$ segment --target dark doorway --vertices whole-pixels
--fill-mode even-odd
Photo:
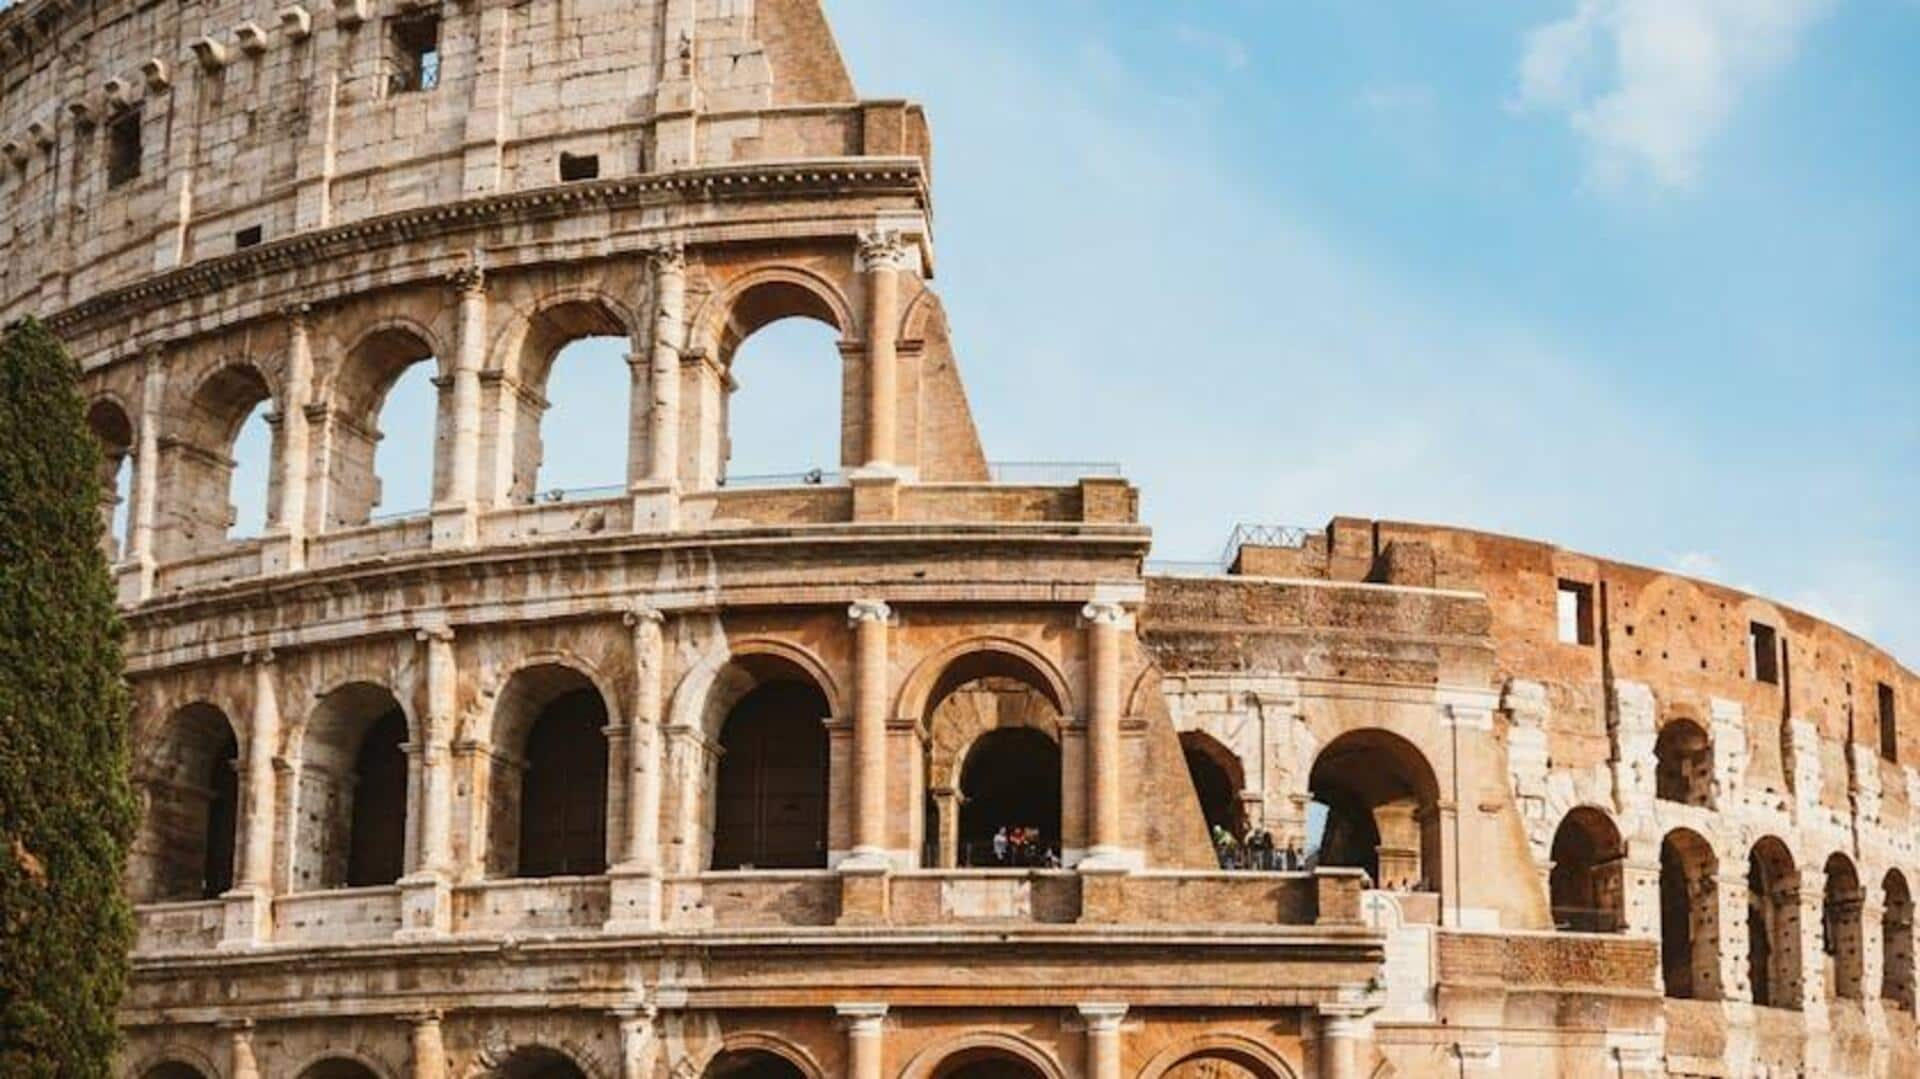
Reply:
[[[364,1065],[352,1060],[340,1058],[331,1058],[312,1065],[300,1073],[300,1079],[378,1079],[377,1074]]]
[[[209,797],[205,836],[205,862],[203,872],[203,898],[214,898],[232,889],[235,852],[235,839],[238,816],[238,779],[237,770],[238,746],[236,738],[229,732],[222,747],[215,755],[208,778]]]
[[[1002,728],[982,734],[969,749],[961,772],[959,838],[962,864],[984,866],[999,864],[1045,865],[1048,852],[1058,853],[1060,845],[1061,761],[1058,746],[1045,732],[1031,728]],[[1009,844],[1004,864],[996,852],[994,838],[1002,828],[1032,833],[1033,839],[1025,845]]]
[[[600,874],[605,871],[606,780],[608,764],[605,705],[596,689],[580,688],[562,694],[543,709],[528,736],[521,805],[518,877]]]
[[[712,869],[758,869],[819,868],[826,867],[828,743],[824,722],[830,711],[825,695],[811,684],[783,680],[765,683],[748,692],[731,711],[722,728],[717,784]]]
[[[974,1050],[958,1054],[941,1064],[934,1074],[935,1079],[1038,1079],[1040,1073],[1030,1064],[1010,1054],[995,1050]]]
[[[776,1054],[762,1051],[722,1052],[710,1063],[704,1074],[709,1079],[804,1079],[804,1073],[795,1064]]]
[[[542,1047],[531,1047],[518,1050],[489,1074],[497,1079],[587,1079],[583,1070],[561,1052]]]
[[[398,708],[388,711],[370,727],[364,737],[356,759],[352,799],[353,808],[346,882],[348,887],[387,885],[397,881],[403,872],[405,832],[407,816],[407,761],[403,746],[407,736],[405,716]]]
[[[1209,835],[1217,828],[1223,829],[1237,841],[1246,834],[1246,822],[1240,799],[1242,785],[1239,767],[1231,752],[1207,734],[1190,731],[1181,735],[1180,740],[1187,768],[1198,797]]]

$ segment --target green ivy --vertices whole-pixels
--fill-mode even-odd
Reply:
[[[102,454],[88,426],[75,363],[46,327],[29,318],[9,327],[0,340],[0,1076],[107,1077],[117,1043],[116,1010],[125,986],[134,927],[121,876],[137,813],[128,774],[129,696],[123,680],[121,634],[111,578],[100,544]]]

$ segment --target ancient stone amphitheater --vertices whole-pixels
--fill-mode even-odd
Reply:
[[[126,877],[139,911],[122,1072],[130,1079],[541,1076],[1067,1077],[1920,1075],[1913,1002],[1920,683],[1888,655],[1835,627],[1752,595],[1516,538],[1343,517],[1319,531],[1242,528],[1219,567],[1157,567],[1132,487],[1113,469],[997,470],[979,445],[936,292],[928,124],[916,104],[858,98],[815,0],[23,0],[0,16],[0,319],[38,312],[82,359],[95,429],[131,493],[102,507],[127,619],[142,827]],[[839,333],[841,471],[772,483],[728,482],[730,363],[749,334],[796,315]],[[625,482],[603,491],[540,494],[548,372],[570,341],[611,334],[630,342]],[[375,477],[383,398],[416,363],[433,371],[438,416],[430,509],[392,515]],[[235,436],[263,402],[273,429],[263,534],[232,537]],[[1220,869],[1211,828],[1272,833],[1278,853]],[[1037,837],[996,852],[1002,826]]]

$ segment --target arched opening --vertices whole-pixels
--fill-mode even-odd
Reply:
[[[1914,902],[1904,876],[1896,869],[1888,871],[1883,880],[1882,949],[1883,963],[1880,996],[1897,1008],[1910,1012],[1915,1010],[1914,917]]]
[[[1801,1008],[1801,972],[1799,902],[1799,881],[1792,855],[1781,840],[1770,835],[1759,840],[1750,851],[1748,877],[1748,977],[1754,1004],[1795,1009]]]
[[[714,870],[820,868],[827,866],[828,744],[826,727],[830,706],[820,686],[795,664],[773,656],[753,655],[734,660],[727,675],[734,691],[745,688],[726,715],[720,730],[710,866]]]
[[[238,802],[237,737],[224,713],[205,702],[188,705],[174,714],[163,727],[162,743],[145,776],[148,809],[133,854],[133,893],[139,901],[154,902],[213,898],[232,889]]]
[[[1215,837],[1216,845],[1222,832],[1236,842],[1246,835],[1247,823],[1241,799],[1244,783],[1242,766],[1237,756],[1212,736],[1200,731],[1187,731],[1179,736],[1189,776],[1195,788],[1209,835]]]
[[[488,854],[491,874],[503,876],[538,877],[599,874],[606,870],[607,756],[608,705],[590,679],[578,670],[557,664],[539,664],[516,672],[501,691],[496,708],[491,785],[494,828]]]
[[[1677,828],[1664,837],[1660,850],[1661,954],[1666,997],[1711,1000],[1720,999],[1718,948],[1719,928],[1717,885],[1717,861],[1710,845],[1695,832]]]
[[[515,1051],[488,1073],[495,1079],[587,1079],[585,1072],[565,1054],[547,1047],[527,1047]]]
[[[520,375],[523,392],[518,399],[509,498],[515,503],[624,492],[634,440],[639,437],[630,421],[632,377],[626,358],[635,350],[627,327],[609,307],[594,301],[573,301],[546,308],[531,320],[522,349]],[[561,432],[563,437],[547,438],[549,432]]]
[[[1584,806],[1571,810],[1557,828],[1551,850],[1552,867],[1549,874],[1551,912],[1556,929],[1583,932],[1618,932],[1624,929],[1623,845],[1617,828],[1607,815],[1596,809]]]
[[[141,1079],[207,1079],[204,1073],[196,1067],[180,1061],[165,1061],[142,1072]]]
[[[805,1079],[805,1072],[791,1061],[775,1053],[762,1050],[723,1051],[717,1055],[704,1071],[705,1079]]]
[[[101,450],[102,460],[100,499],[103,534],[103,550],[111,563],[123,557],[126,547],[126,525],[132,478],[132,455],[134,435],[131,421],[117,403],[107,399],[99,399],[90,404],[87,414],[87,423]]]
[[[730,364],[725,426],[727,441],[721,481],[736,484],[762,482],[764,477],[799,477],[802,483],[827,478],[844,464],[841,441],[843,363],[839,348],[840,333],[828,322],[805,316],[783,317],[753,332],[740,345]]]
[[[387,516],[423,511],[431,505],[437,486],[435,477],[439,395],[433,381],[437,371],[432,346],[413,333],[400,329],[383,329],[368,336],[349,353],[338,378],[327,440],[329,494],[325,520],[327,528],[349,527],[366,523],[376,515]]]
[[[1827,992],[1830,999],[1860,1000],[1863,996],[1863,966],[1862,911],[1865,895],[1852,861],[1845,854],[1835,853],[1825,862],[1822,916],[1822,954]]]
[[[1660,731],[1656,744],[1656,797],[1661,800],[1709,808],[1712,804],[1713,765],[1711,744],[1705,731],[1691,720],[1682,718],[1669,721]]]
[[[959,838],[963,865],[1040,867],[1059,864],[1061,827],[1061,759],[1058,744],[1042,730],[1024,727],[995,729],[981,734],[967,751],[960,776]]]
[[[162,559],[192,554],[218,545],[229,537],[259,536],[273,520],[277,425],[273,421],[271,392],[259,369],[241,362],[221,369],[199,383],[184,411],[176,438],[163,449],[165,461],[156,508],[163,549],[155,552]]]
[[[932,1074],[932,1079],[1044,1079],[1043,1073],[1031,1063],[1008,1051],[990,1047],[964,1050],[942,1061]]]
[[[299,772],[299,815],[304,827],[293,857],[294,890],[391,885],[403,874],[408,816],[408,761],[403,747],[408,740],[408,722],[392,692],[371,683],[354,683],[335,689],[321,697],[307,723]]]
[[[1057,685],[1025,655],[990,645],[957,655],[941,667],[925,699],[924,726],[928,733],[922,780],[931,817],[924,822],[940,866],[1050,866],[1065,860],[1071,840],[1062,816],[1061,703]]]
[[[1317,847],[1308,854],[1321,865],[1363,868],[1378,888],[1395,891],[1437,891],[1441,880],[1438,784],[1433,772],[1418,748],[1399,736],[1377,729],[1349,731],[1333,740],[1317,755],[1309,777],[1310,794],[1324,821]]]
[[[380,1079],[372,1069],[357,1061],[346,1058],[329,1058],[310,1065],[300,1073],[299,1079]]]

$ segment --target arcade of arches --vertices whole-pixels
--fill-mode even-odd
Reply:
[[[1437,891],[1440,883],[1441,839],[1438,783],[1430,766],[1415,746],[1396,735],[1375,728],[1352,731],[1335,738],[1316,757],[1308,780],[1312,800],[1325,809],[1325,823],[1318,851],[1319,865],[1363,868],[1378,888],[1396,891]]]

